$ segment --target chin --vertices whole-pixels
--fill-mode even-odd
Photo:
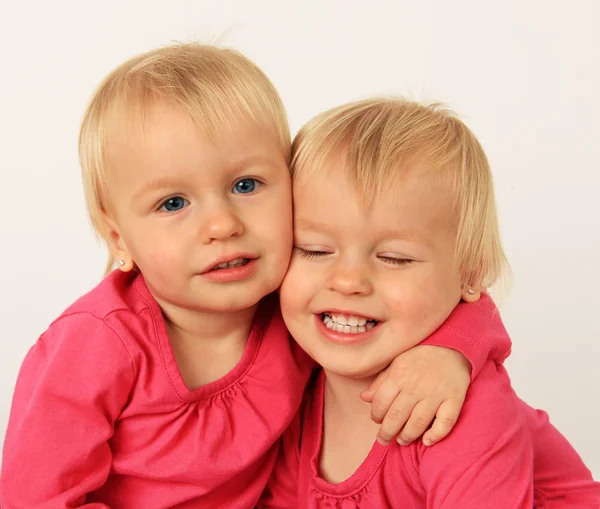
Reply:
[[[233,296],[216,299],[207,302],[203,309],[212,312],[218,313],[239,312],[251,308],[259,303],[262,298],[262,295],[255,296],[246,294],[239,296]]]
[[[224,286],[215,288],[203,289],[198,296],[198,302],[205,304],[207,308],[214,308],[214,311],[222,312],[233,311],[238,311],[249,308],[257,304],[265,297],[277,289],[277,286],[269,284],[266,281],[259,284],[247,284],[228,287]],[[206,296],[210,294],[210,299],[208,302]]]
[[[327,371],[341,377],[352,379],[362,379],[374,377],[380,372],[385,369],[386,365],[380,365],[373,363],[367,363],[361,362],[349,360],[345,362],[321,363],[319,364]]]

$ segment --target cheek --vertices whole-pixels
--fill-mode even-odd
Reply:
[[[408,288],[394,287],[389,289],[387,293],[390,297],[387,300],[390,306],[390,312],[397,316],[401,316],[404,323],[409,326],[422,323],[424,322],[435,308],[434,299],[428,297],[428,293],[417,286],[412,286]]]
[[[186,250],[180,245],[173,241],[176,237],[171,234],[167,238],[164,232],[158,228],[136,228],[135,235],[128,235],[126,242],[133,258],[136,264],[144,274],[174,273],[179,268],[183,268],[183,264],[186,259]]]
[[[284,269],[287,268],[293,243],[292,216],[291,199],[284,194],[276,198],[270,206],[263,209],[258,219],[256,227],[260,229],[261,235],[265,244],[273,253],[277,253],[278,260],[284,259],[285,266]]]
[[[297,343],[310,355],[312,354],[312,335],[308,332],[312,330],[310,322],[313,318],[310,312],[310,305],[317,290],[312,282],[310,277],[305,277],[307,271],[301,268],[302,263],[299,263],[292,260],[291,266],[285,278],[281,288],[280,297],[281,311],[288,330]]]
[[[281,291],[281,308],[292,320],[300,314],[304,314],[308,311],[308,307],[317,290],[314,283],[315,273],[305,269],[303,260],[299,260],[297,256],[293,257],[288,271],[282,284]]]
[[[412,277],[401,278],[386,281],[387,294],[390,305],[390,312],[402,317],[403,324],[416,330],[425,330],[431,332],[442,323],[460,299],[460,285],[456,283],[455,278],[435,271],[424,271]]]

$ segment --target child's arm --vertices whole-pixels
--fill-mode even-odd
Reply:
[[[420,344],[397,357],[388,370],[382,372],[369,389],[363,393],[363,399],[372,402],[373,421],[381,423],[379,436],[381,442],[387,443],[399,434],[398,441],[402,444],[409,444],[424,433],[423,442],[430,446],[448,435],[456,423],[470,382],[476,377],[487,359],[502,361],[510,354],[511,343],[492,299],[483,293],[479,301],[471,304],[460,303],[440,328]]]
[[[300,461],[299,456],[301,437],[301,429],[302,411],[298,413],[288,428],[284,433],[280,440],[280,448],[276,462],[268,483],[257,506],[258,509],[286,509],[295,508],[299,507],[297,490],[299,474],[299,465]]]
[[[469,303],[461,302],[443,324],[431,335],[420,344],[449,348],[460,352],[468,360],[471,370],[471,381],[473,381],[479,373],[487,360],[502,362],[510,355],[511,347],[511,341],[503,324],[498,310],[489,295],[483,293],[477,302]]]
[[[454,428],[450,437],[432,447],[425,447],[420,444],[416,464],[423,487],[426,493],[428,509],[479,509],[483,508],[528,509],[533,508],[533,479],[534,457],[531,435],[519,402],[510,385],[509,379],[502,365],[488,362],[475,382],[471,386],[462,411],[461,418]]]
[[[3,509],[80,508],[108,509],[105,504],[86,503],[86,495],[104,484],[111,469],[111,450],[107,441],[112,437],[116,418],[126,404],[135,375],[132,361],[119,337],[103,321],[88,314],[81,313],[64,317],[54,323],[30,350],[21,368],[16,387],[4,446],[0,484],[0,504]]]

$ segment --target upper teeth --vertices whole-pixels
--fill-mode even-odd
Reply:
[[[245,258],[237,258],[231,261],[222,263],[215,266],[215,268],[226,268],[238,266],[242,265],[246,260]]]
[[[351,333],[360,333],[371,329],[376,325],[376,321],[361,316],[337,314],[330,314],[324,313],[323,318],[323,322],[327,328],[340,332]]]

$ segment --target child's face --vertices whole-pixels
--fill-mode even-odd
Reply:
[[[122,137],[119,143],[110,145],[108,177],[110,195],[108,211],[113,229],[112,244],[129,255],[143,274],[149,287],[159,304],[176,306],[192,310],[214,312],[246,309],[257,303],[262,297],[278,288],[288,265],[292,241],[291,222],[291,183],[285,158],[276,135],[249,122],[240,122],[213,143],[197,129],[183,112],[167,104],[156,103],[149,113],[144,128]],[[231,261],[229,268],[215,267]]]
[[[281,304],[287,326],[298,343],[323,367],[342,376],[361,378],[373,375],[385,368],[396,356],[417,344],[433,332],[448,316],[461,299],[461,280],[454,254],[456,235],[451,193],[441,177],[423,174],[419,165],[413,165],[403,179],[400,192],[388,191],[378,196],[370,207],[364,207],[345,175],[342,161],[331,165],[331,171],[315,175],[307,183],[294,186],[294,207],[295,247],[290,268],[281,289]]]

